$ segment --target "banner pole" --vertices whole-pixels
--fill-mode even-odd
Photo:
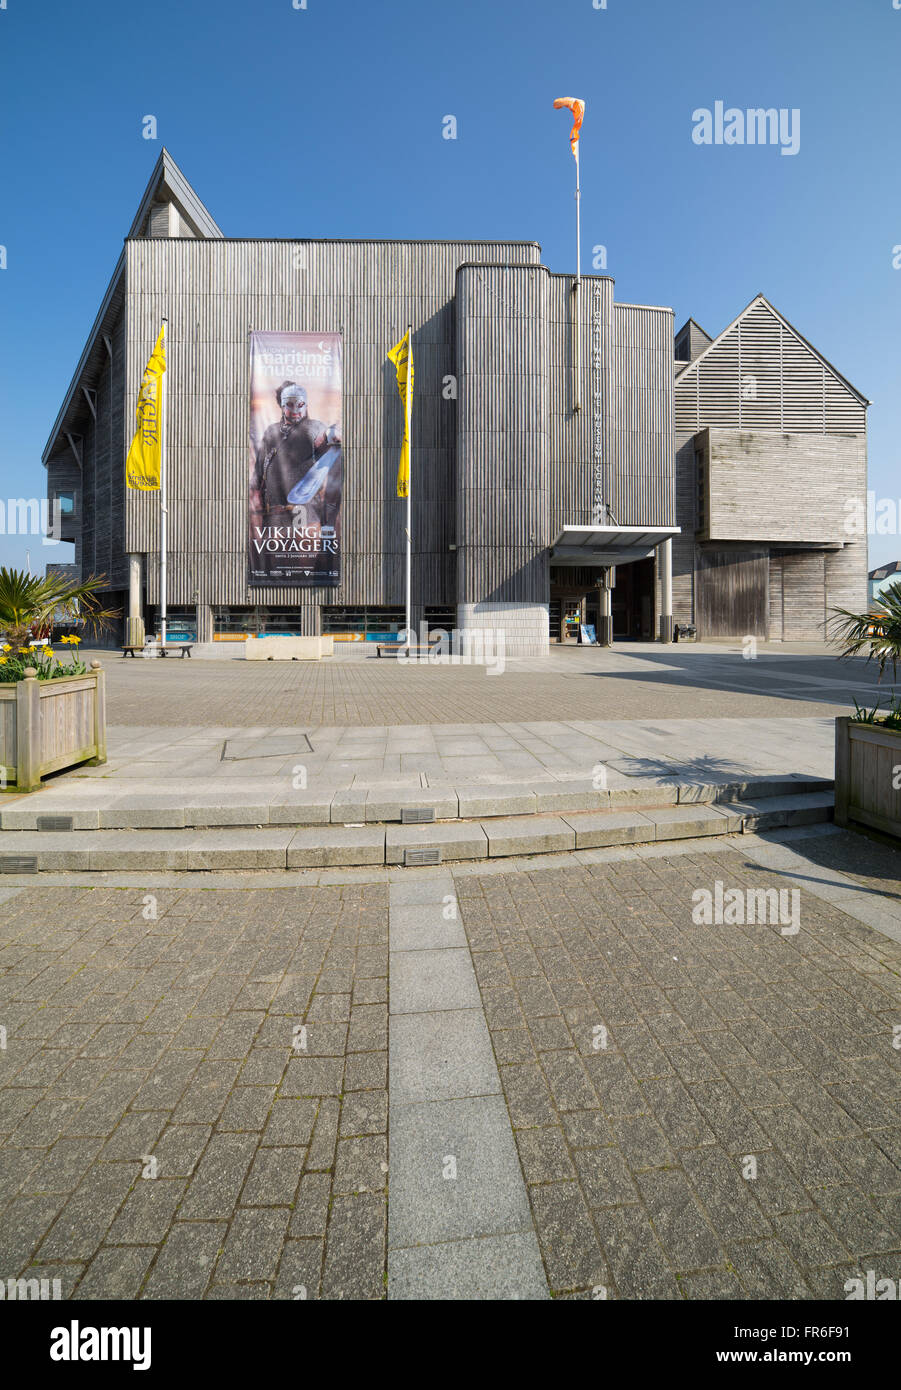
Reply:
[[[405,608],[406,650],[409,655],[411,628],[411,587],[412,565],[411,504],[412,482],[412,393],[413,387],[411,367],[412,361],[412,324],[408,324],[408,347],[406,404],[406,432],[408,455],[408,474],[406,504],[406,595]]]
[[[160,645],[166,646],[167,604],[167,527],[166,458],[167,452],[166,443],[168,427],[167,392],[167,380],[170,367],[170,351],[168,325],[168,319],[165,315],[162,320],[164,348],[167,368],[161,373],[160,400],[161,413],[160,432],[160,629]]]
[[[577,142],[575,147],[576,181],[576,269],[573,298],[574,370],[573,408],[575,413],[581,410],[581,352],[580,309],[581,257],[580,230],[580,200],[581,202],[579,147]]]

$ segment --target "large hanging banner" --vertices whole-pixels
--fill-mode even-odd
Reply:
[[[253,332],[251,336],[249,525],[248,583],[259,586],[334,586],[340,582],[341,510],[343,477],[342,432],[342,338],[336,334]]]

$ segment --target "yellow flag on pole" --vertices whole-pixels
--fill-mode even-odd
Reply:
[[[139,393],[136,414],[137,427],[126,460],[126,481],[128,489],[146,491],[157,491],[160,487],[161,451],[162,438],[161,399],[162,374],[166,369],[164,328],[161,327],[157,341],[146,367]]]
[[[411,451],[411,427],[412,397],[414,381],[414,364],[409,329],[401,341],[388,352],[388,358],[395,364],[399,394],[404,407],[405,420],[403,441],[397,478],[397,498],[405,498],[409,495]]]

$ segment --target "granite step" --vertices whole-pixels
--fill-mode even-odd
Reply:
[[[430,813],[436,822],[483,820],[698,805],[754,805],[759,799],[832,792],[832,782],[790,773],[728,782],[665,783],[643,778],[631,785],[597,789],[590,780],[527,785],[435,787],[410,789],[386,784],[380,787],[285,790],[265,781],[244,788],[236,778],[180,793],[136,788],[123,790],[103,780],[73,779],[0,806],[0,830],[14,832],[211,829],[243,826],[253,828],[400,824],[407,818]]]
[[[0,874],[98,871],[183,871],[321,868],[428,863],[547,854],[602,847],[671,842],[679,839],[735,835],[767,827],[802,825],[832,820],[832,794],[823,790],[734,802],[700,802],[653,807],[637,807],[445,821],[427,825],[364,824],[304,826],[244,826],[57,830],[17,830],[0,832]]]

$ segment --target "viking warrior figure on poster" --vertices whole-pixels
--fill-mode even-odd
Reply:
[[[283,576],[302,567],[304,573],[312,576],[328,574],[334,567],[334,545],[328,543],[335,536],[342,489],[342,460],[340,424],[327,424],[309,416],[307,388],[293,381],[286,380],[274,391],[282,418],[266,429],[258,449],[250,483],[250,507],[253,523],[268,540],[252,564],[257,573]]]

